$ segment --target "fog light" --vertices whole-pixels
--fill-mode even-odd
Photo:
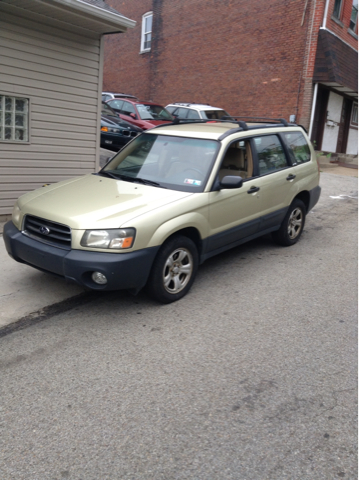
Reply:
[[[106,276],[99,272],[93,272],[92,275],[92,280],[96,283],[102,285],[107,284],[107,280]]]

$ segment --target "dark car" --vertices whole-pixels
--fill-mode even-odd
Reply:
[[[117,114],[109,105],[102,101],[101,122],[101,146],[108,149],[115,150],[119,150],[133,138],[143,131],[142,129],[120,118]]]
[[[123,99],[121,98],[115,98],[106,102],[111,108],[117,112],[121,119],[125,120],[145,130],[151,129],[155,126],[171,123],[175,118],[162,106],[155,103],[136,100],[128,98]]]

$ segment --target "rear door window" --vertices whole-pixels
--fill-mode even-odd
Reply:
[[[188,114],[187,118],[190,119],[198,119],[200,118],[199,114],[196,110],[190,109],[188,109]]]
[[[301,132],[284,132],[283,135],[287,144],[288,144],[289,150],[293,164],[301,164],[310,161],[311,157],[310,149],[304,136]]]
[[[188,114],[189,109],[183,108],[180,107],[176,112],[176,116],[181,119],[186,119]]]
[[[277,135],[267,135],[263,136],[259,136],[253,138],[257,156],[259,171],[259,175],[266,175],[283,169],[288,167],[286,156],[279,138]]]

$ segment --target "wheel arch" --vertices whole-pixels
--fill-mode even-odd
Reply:
[[[193,227],[187,227],[172,233],[166,240],[167,241],[175,236],[182,235],[187,237],[193,241],[197,248],[199,255],[201,255],[202,249],[202,240],[199,232],[197,228]]]
[[[310,203],[310,193],[307,191],[303,191],[299,193],[294,197],[293,201],[297,199],[301,200],[304,204],[306,209],[306,213],[308,212]]]

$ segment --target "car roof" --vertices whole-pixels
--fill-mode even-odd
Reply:
[[[135,96],[130,94],[121,93],[107,92],[102,92],[102,95],[112,95],[116,98],[128,98],[139,99]]]
[[[223,109],[218,107],[214,107],[210,105],[205,104],[187,103],[183,103],[178,102],[174,103],[168,104],[166,108],[169,106],[173,106],[193,108],[203,111],[208,110],[225,110]]]
[[[171,124],[156,127],[147,131],[146,133],[187,137],[220,140],[235,133],[243,132],[246,135],[257,133],[256,130],[263,130],[267,133],[276,132],[290,129],[303,131],[301,126],[294,124],[290,124],[282,119],[268,119],[268,122],[248,122],[216,121],[195,121],[191,122],[185,121],[176,121]]]

